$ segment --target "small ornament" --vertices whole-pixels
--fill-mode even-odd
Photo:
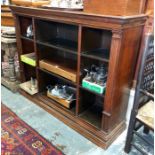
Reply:
[[[29,25],[27,28],[26,33],[26,37],[31,38],[33,38],[33,32],[32,25]]]

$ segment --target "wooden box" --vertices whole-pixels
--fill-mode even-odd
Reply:
[[[137,15],[143,13],[145,8],[146,0],[114,0],[84,0],[84,12],[98,14],[112,15],[121,16]]]
[[[47,96],[52,99],[59,103],[60,104],[67,108],[70,108],[70,106],[72,102],[64,99],[59,98],[55,96],[54,96],[47,91]]]

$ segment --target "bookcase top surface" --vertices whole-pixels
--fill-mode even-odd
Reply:
[[[14,15],[15,14],[23,16],[30,16],[36,18],[41,18],[49,20],[60,21],[65,23],[69,23],[85,25],[90,26],[96,26],[100,28],[115,29],[117,29],[135,26],[144,25],[145,22],[147,17],[145,14],[138,15],[132,16],[116,16],[100,15],[96,14],[86,13],[82,11],[73,11],[53,9],[38,8],[19,6],[11,5],[10,7]]]

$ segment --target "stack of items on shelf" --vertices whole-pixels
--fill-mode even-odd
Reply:
[[[98,94],[103,94],[105,90],[106,85],[107,75],[106,67],[102,65],[99,67],[94,66],[96,65],[92,65],[90,70],[86,69],[84,70],[87,72],[85,77],[82,80],[82,85],[83,87],[95,92],[100,93]]]
[[[47,94],[48,97],[56,101],[62,105],[68,108],[70,108],[72,106],[71,103],[72,105],[74,100],[75,102],[76,98],[76,89],[73,87],[68,86],[64,85],[56,85],[54,86],[47,86],[48,91]]]

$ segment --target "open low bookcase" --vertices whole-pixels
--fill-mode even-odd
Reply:
[[[10,6],[11,9],[14,15],[16,23],[16,28],[18,52],[20,58],[24,56],[31,55],[35,56],[35,64],[32,60],[30,64],[20,61],[21,77],[21,82],[29,81],[31,77],[35,77],[37,79],[38,87],[38,93],[32,96],[21,89],[20,92],[27,97],[72,128],[89,139],[100,147],[107,148],[125,128],[125,118],[128,101],[129,91],[132,83],[141,35],[146,18],[144,15],[125,17],[120,17],[96,15],[80,12],[53,10],[37,8],[33,8],[14,6]],[[99,65],[104,64],[108,70],[108,75],[105,92],[101,94],[82,87],[83,71],[86,67],[90,67],[92,64]],[[76,101],[74,105],[69,108],[65,107],[48,97],[46,89],[47,85],[54,85],[58,83],[74,87],[76,90]],[[28,25],[32,25],[33,29],[33,37],[31,38],[26,37],[26,33]],[[49,65],[57,66],[60,69],[50,68]]]

